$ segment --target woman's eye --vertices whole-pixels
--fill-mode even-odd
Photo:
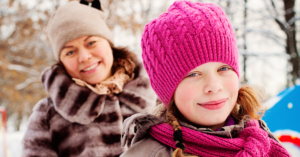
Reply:
[[[91,46],[96,42],[94,41],[91,42],[90,43],[89,41],[88,46]]]
[[[69,53],[68,51],[66,55],[68,56],[74,54],[74,51],[69,51]]]

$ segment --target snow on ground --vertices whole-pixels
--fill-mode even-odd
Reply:
[[[6,139],[7,153],[7,157],[21,157],[22,147],[21,142],[23,138],[25,132],[23,131],[19,131],[15,132],[7,132],[6,135]],[[4,149],[3,146],[3,137],[0,138],[1,142],[0,147],[0,157],[4,157],[3,153],[2,153]]]
[[[282,143],[282,144],[293,157],[300,157],[300,148],[293,144],[288,142],[286,142]]]
[[[22,145],[21,143],[24,136],[26,129],[27,131],[27,127],[28,119],[26,118],[24,118],[22,122],[20,127],[20,131],[16,131],[13,126],[13,121],[9,120],[7,122],[7,127],[8,127],[5,133],[5,138],[3,135],[4,131],[0,129],[0,157],[21,157],[22,149]],[[4,150],[6,150],[6,156],[4,156]],[[4,137],[5,139],[5,145],[4,142]],[[6,149],[3,147],[6,146]]]

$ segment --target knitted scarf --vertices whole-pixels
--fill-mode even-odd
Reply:
[[[216,136],[210,135],[181,126],[182,134],[186,149],[183,151],[194,155],[209,157],[231,156],[242,157],[254,157],[271,156],[290,157],[289,153],[276,141],[268,137],[268,133],[261,129],[257,120],[251,120],[246,123],[244,130],[239,133],[238,137],[230,139],[231,138],[224,138]],[[166,123],[162,123],[151,127],[150,131],[150,135],[157,140],[164,144],[176,149],[176,144],[172,137],[174,132],[171,126]]]

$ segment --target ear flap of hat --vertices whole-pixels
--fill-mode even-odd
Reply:
[[[92,5],[92,7],[97,9],[100,10],[101,10],[101,5],[100,0],[93,0],[92,3],[91,7]],[[89,5],[90,2],[89,2],[85,0],[81,0],[80,3],[85,5]]]

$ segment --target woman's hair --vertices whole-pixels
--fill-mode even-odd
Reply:
[[[137,60],[136,61],[136,56],[133,52],[129,51],[127,47],[118,47],[114,46],[111,42],[110,44],[110,48],[111,47],[113,53],[113,57],[114,63],[118,61],[118,59],[131,59],[135,64]],[[53,65],[52,64],[52,68],[53,68],[57,65],[63,68],[64,73],[66,73],[65,67],[64,66],[62,62],[60,61],[59,61]],[[114,74],[114,71],[116,64],[113,64],[112,70]]]
[[[136,63],[137,59],[136,61],[136,56],[133,52],[129,51],[127,47],[116,47],[111,43],[110,42],[111,49],[112,47],[113,57],[113,63],[119,62],[118,61],[118,59],[127,59],[127,60],[129,59],[135,63]],[[112,69],[112,71],[114,74],[117,64],[113,64]]]
[[[251,87],[247,85],[244,85],[239,89],[238,94],[237,102],[232,111],[231,114],[235,119],[239,121],[245,118],[250,118],[258,120],[259,119],[264,115],[265,110],[266,109],[262,107],[263,93],[258,90]],[[173,157],[191,157],[183,155],[183,151],[185,147],[182,139],[181,128],[176,117],[180,117],[179,114],[180,114],[178,109],[176,106],[173,98],[170,103],[166,114],[167,114],[166,119],[167,123],[170,124],[175,132],[179,132],[181,133],[177,134],[174,133],[174,139],[180,139],[178,140],[174,140],[176,141],[176,145],[177,149],[173,152]],[[179,136],[177,135],[181,135],[181,137],[175,137],[175,136]],[[182,143],[180,144],[177,145],[177,143]]]

